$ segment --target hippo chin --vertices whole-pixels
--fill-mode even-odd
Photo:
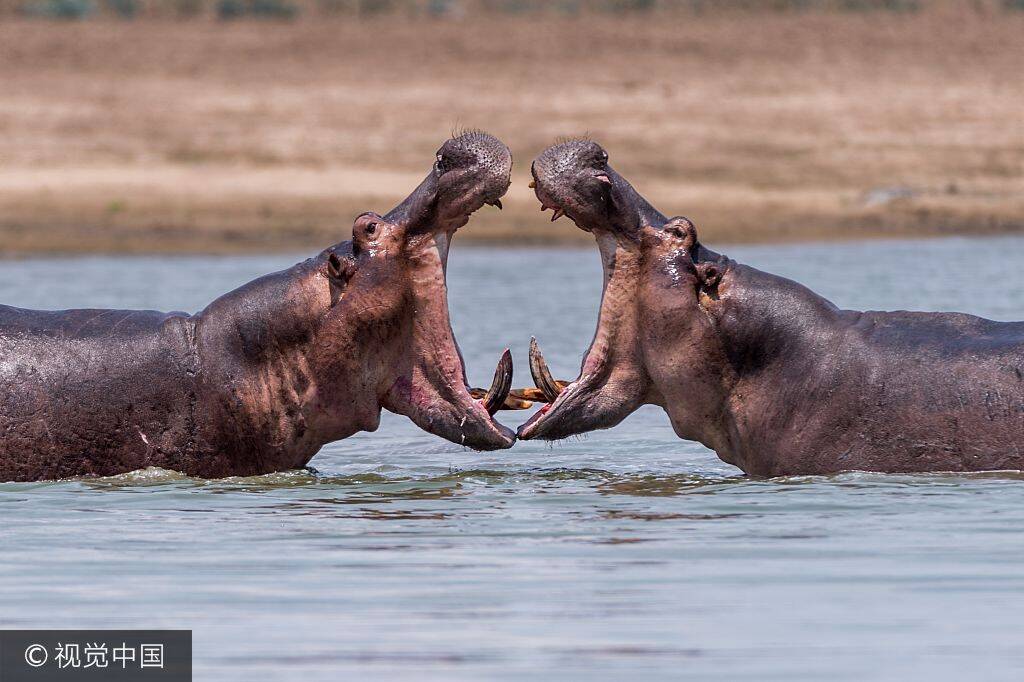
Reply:
[[[470,396],[461,356],[450,327],[446,296],[445,268],[451,236],[483,204],[498,205],[510,182],[511,156],[504,143],[476,131],[449,140],[439,149],[433,170],[409,197],[385,216],[367,212],[356,219],[351,239],[285,271],[267,275],[221,297],[197,314],[107,310],[34,311],[0,306],[0,480],[38,480],[87,475],[112,475],[154,465],[202,477],[258,474],[302,467],[328,442],[377,428],[382,407],[411,418],[422,429],[475,449],[509,448],[515,435],[491,418],[510,390],[511,364],[506,351],[491,390],[480,401]]]
[[[535,188],[540,202],[595,235],[604,262],[604,289],[597,332],[577,380],[567,385],[552,380],[535,343],[530,352],[535,382],[552,402],[519,429],[520,439],[556,439],[617,424],[643,403],[664,407],[678,436],[702,443],[750,475],[765,476],[830,473],[845,470],[904,472],[1024,469],[1024,323],[1000,323],[962,314],[902,312],[862,312],[843,310],[795,282],[745,266],[702,247],[692,224],[684,218],[665,219],[607,164],[607,153],[592,141],[573,141],[550,147],[533,164]]]

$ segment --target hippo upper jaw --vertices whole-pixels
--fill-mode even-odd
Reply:
[[[553,210],[552,222],[566,215],[582,230],[596,234],[603,233],[611,235],[625,246],[635,246],[645,225],[660,224],[666,219],[609,164],[607,153],[597,143],[587,140],[571,140],[548,147],[531,165],[533,180],[531,184],[541,205],[541,210]]]
[[[422,235],[439,238],[447,237],[466,224],[473,213],[486,205],[502,208],[500,200],[508,190],[511,180],[512,156],[507,147],[493,136],[474,130],[449,139],[437,151],[434,166],[417,188],[385,217],[389,221],[404,225],[411,236]]]

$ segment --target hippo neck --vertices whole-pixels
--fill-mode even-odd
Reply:
[[[310,259],[285,270],[262,276],[219,297],[196,316],[201,324],[219,333],[219,340],[251,361],[270,359],[275,347],[290,347],[308,342],[311,332],[330,304],[329,291],[316,292],[312,281],[318,270],[319,259]]]
[[[787,362],[791,360],[789,353],[794,347],[803,346],[817,338],[823,328],[828,328],[837,318],[840,312],[834,304],[802,285],[791,280],[727,260],[727,271],[719,287],[721,305],[718,309],[728,315],[719,315],[721,328],[728,348],[733,349],[732,366],[740,377],[760,371],[783,355]]]
[[[664,225],[669,219],[647,201],[647,200],[634,190],[638,218],[640,226],[657,226]]]
[[[323,444],[365,429],[376,429],[380,409],[373,397],[364,402],[346,394],[354,388],[335,367],[325,367],[333,354],[323,351],[327,335],[319,330],[332,304],[329,285],[321,273],[323,254],[281,272],[263,276],[219,298],[197,315],[197,344],[205,376],[230,412],[224,422],[234,423],[249,444],[259,444],[262,469],[279,469],[304,465]],[[331,409],[340,402],[350,402],[341,409]],[[334,339],[332,343],[344,343],[343,339]]]
[[[719,300],[712,306],[721,336],[721,347],[727,360],[726,412],[730,415],[726,433],[720,434],[721,447],[732,452],[718,451],[724,460],[739,465],[746,471],[764,469],[752,465],[751,458],[759,458],[772,451],[764,446],[779,425],[791,423],[794,400],[790,393],[821,374],[819,365],[842,341],[841,311],[831,302],[796,282],[729,261],[719,291]]]
[[[653,226],[657,227],[663,225],[667,222],[667,218],[631,186],[627,184],[624,188],[614,190],[613,200],[619,209],[612,221],[612,234],[625,238],[627,243],[639,243],[641,228]]]

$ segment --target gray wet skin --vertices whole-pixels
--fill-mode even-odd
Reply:
[[[469,395],[462,358],[450,328],[444,268],[452,235],[481,206],[497,203],[508,187],[512,160],[507,146],[487,134],[472,132],[446,141],[426,178],[402,203],[384,216],[366,212],[355,220],[351,238],[285,271],[264,276],[223,296],[197,314],[109,310],[33,311],[0,305],[0,480],[37,480],[86,475],[111,475],[154,465],[202,477],[259,474],[302,467],[328,442],[377,428],[382,407],[404,415],[429,432],[476,449],[509,448],[516,436],[490,416],[507,395],[511,369],[507,354],[500,366],[492,394],[479,401]]]
[[[1003,323],[957,313],[865,312],[843,310],[797,283],[739,264],[700,245],[694,226],[685,218],[667,219],[607,164],[607,153],[593,141],[571,141],[550,147],[535,161],[532,170],[538,200],[594,234],[603,258],[605,284],[597,331],[578,380],[561,389],[553,403],[519,429],[520,439],[555,439],[616,425],[643,403],[664,407],[678,436],[700,442],[750,475],[767,476],[830,473],[845,470],[904,472],[1024,469],[1024,322]],[[533,357],[534,375],[544,362]]]

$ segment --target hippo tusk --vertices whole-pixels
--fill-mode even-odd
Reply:
[[[541,388],[531,387],[509,390],[504,400],[496,409],[519,410],[528,409],[538,402],[551,402],[570,383],[566,381],[555,380],[551,383],[555,388],[554,397],[549,398],[547,393]],[[471,388],[470,393],[473,398],[480,400],[487,405],[493,393],[495,402],[502,387],[495,388],[492,382],[492,388],[487,390],[480,388]],[[500,376],[503,372],[504,354],[495,373],[495,382],[499,382]],[[540,371],[545,372],[551,377],[541,356],[540,362],[543,367]],[[511,357],[508,361],[508,375],[511,383]],[[531,351],[535,345],[535,341],[531,346]]]
[[[565,211],[560,208],[555,208],[553,214],[551,218],[551,223],[557,220],[561,217],[565,215]]]
[[[503,209],[502,201],[501,203],[500,199],[494,199],[496,200],[485,202],[489,205],[495,207],[499,210]]]
[[[483,399],[484,406],[488,413],[493,416],[504,405],[510,391],[513,373],[512,357],[509,349],[506,348],[497,364],[491,385]]]
[[[540,350],[535,337],[531,337],[529,353],[530,370],[534,383],[542,392],[545,398],[549,403],[554,401],[562,391],[562,387],[554,380]]]

